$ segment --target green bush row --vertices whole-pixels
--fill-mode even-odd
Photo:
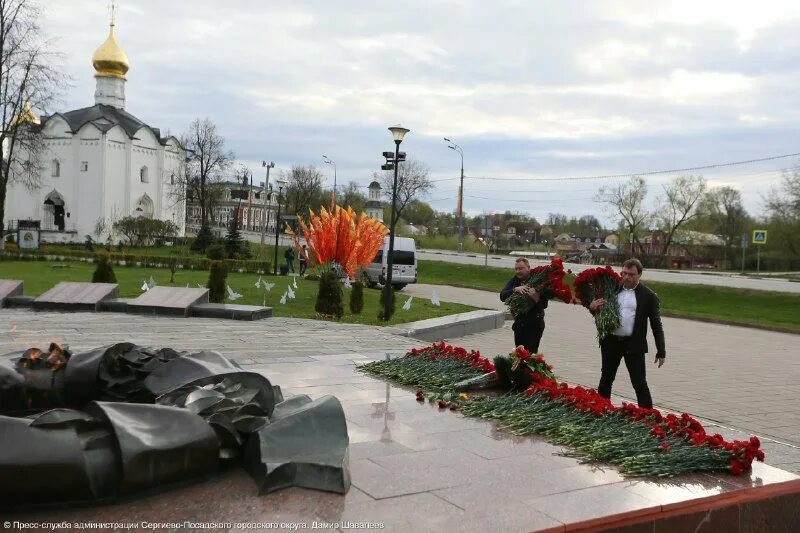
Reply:
[[[205,258],[176,257],[172,258],[161,256],[152,256],[110,252],[108,255],[111,263],[118,266],[141,266],[155,268],[170,268],[174,260],[178,269],[209,270],[212,260]],[[85,251],[66,250],[63,252],[46,254],[34,252],[7,252],[0,254],[0,260],[46,261],[50,260],[61,261],[72,259],[76,259],[86,262],[96,262],[97,254]],[[268,274],[272,272],[272,263],[268,261],[246,260],[223,260],[229,272],[242,272]]]

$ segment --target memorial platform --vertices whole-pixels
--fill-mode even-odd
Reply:
[[[23,292],[23,281],[19,280],[6,280],[0,279],[0,308],[5,307],[5,302],[7,298],[22,296]]]
[[[105,283],[71,282],[59,282],[56,286],[42,294],[33,300],[33,309],[38,310],[77,311],[99,311],[101,307],[101,302],[107,300],[115,298],[118,292],[118,285]]]
[[[134,299],[127,301],[127,309],[129,313],[162,315],[179,316],[190,317],[190,308],[194,305],[208,303],[209,299],[209,289],[159,286],[155,286]]]

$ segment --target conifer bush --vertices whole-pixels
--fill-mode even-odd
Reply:
[[[213,261],[210,266],[210,270],[209,279],[207,287],[209,290],[209,301],[212,303],[224,303],[226,292],[227,267],[224,261]]]
[[[102,253],[97,255],[97,265],[92,277],[92,283],[116,283],[117,280],[111,264],[110,257],[107,253]]]
[[[344,315],[343,300],[343,291],[336,272],[331,270],[322,274],[320,278],[317,298],[315,306],[315,311],[324,316],[331,316],[336,318],[340,318]]]
[[[363,290],[364,286],[361,281],[357,281],[352,285],[352,289],[350,294],[349,307],[351,313],[355,314],[359,314],[362,312],[364,305],[364,297]]]

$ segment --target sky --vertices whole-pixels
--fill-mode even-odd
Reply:
[[[614,217],[593,199],[599,187],[615,185],[627,178],[576,179],[705,166],[800,153],[800,42],[797,38],[800,2],[782,1],[499,0],[407,0],[403,2],[207,0],[119,0],[116,35],[131,62],[126,89],[128,111],[152,126],[179,135],[196,118],[211,118],[239,160],[263,180],[262,159],[276,162],[271,178],[295,164],[319,166],[331,187],[334,167],[323,163],[323,153],[336,162],[338,185],[352,180],[365,187],[384,161],[380,153],[394,148],[388,127],[399,123],[410,129],[400,149],[428,166],[435,188],[426,199],[436,210],[454,211],[462,159],[442,138],[453,139],[464,152],[464,210],[469,214],[520,210],[544,220],[550,212],[576,216],[593,214],[610,226]],[[108,0],[52,0],[45,2],[41,25],[70,80],[55,112],[93,105],[94,81],[90,55],[108,36]],[[800,164],[800,156],[702,170],[646,175],[649,205],[656,208],[664,185],[680,174],[703,175],[711,186],[731,186],[741,191],[749,213],[762,214],[764,193],[780,183],[783,172]]]

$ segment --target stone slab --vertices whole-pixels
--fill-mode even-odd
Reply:
[[[203,303],[194,305],[190,308],[190,315],[194,317],[231,319],[253,321],[272,317],[272,308],[259,306],[234,304]]]
[[[117,297],[118,284],[77,282],[60,282],[54,287],[38,297],[32,302],[35,310],[82,311],[98,311],[100,307],[100,302]]]
[[[29,308],[33,307],[33,303],[36,297],[30,296],[20,295],[18,296],[11,296],[7,297],[4,301],[3,307],[8,308]]]
[[[128,313],[128,303],[131,299],[124,299],[116,298],[102,301],[99,308],[100,311],[111,312]]]
[[[135,299],[128,301],[128,312],[133,313],[190,317],[190,306],[209,302],[209,289],[156,286]]]
[[[6,280],[0,279],[0,308],[4,307],[6,298],[17,296],[22,296],[23,292],[23,281],[19,280]]]
[[[393,333],[426,341],[438,341],[444,339],[450,339],[500,328],[504,325],[505,317],[504,312],[496,310],[478,310],[419,321],[399,325],[391,328]]]

